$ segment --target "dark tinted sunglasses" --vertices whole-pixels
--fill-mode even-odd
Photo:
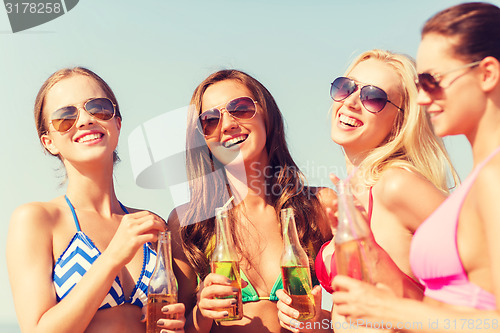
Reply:
[[[384,109],[387,102],[395,106],[400,110],[402,109],[387,98],[387,93],[382,89],[372,85],[368,85],[360,87],[360,99],[363,106],[370,112],[377,113]],[[345,99],[356,91],[359,87],[354,80],[346,77],[337,77],[331,84],[330,95],[333,100],[339,102]]]
[[[460,75],[450,82],[447,87],[440,86],[441,81],[445,75],[449,74],[456,71],[467,68],[472,68],[480,64],[482,61],[477,61],[470,63],[464,65],[445,72],[441,74],[436,74],[424,73],[418,74],[417,87],[421,89],[430,94],[436,94],[440,92],[444,88],[448,87],[457,79],[462,76]]]
[[[223,106],[218,106],[201,113],[198,119],[197,127],[201,134],[207,136],[212,134],[217,129],[224,109],[232,117],[238,119],[250,119],[254,117],[256,113],[256,101],[249,97],[239,97],[228,102]]]
[[[66,106],[55,111],[51,114],[49,123],[54,127],[56,131],[63,132],[69,131],[77,121],[79,116],[79,109],[75,106]],[[93,98],[88,100],[84,103],[83,108],[86,112],[97,119],[106,121],[112,119],[115,114],[115,106],[111,100],[107,98]]]

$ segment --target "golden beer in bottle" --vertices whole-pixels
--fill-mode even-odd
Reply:
[[[308,257],[301,245],[297,233],[294,216],[293,208],[281,209],[281,217],[283,233],[283,238],[284,246],[281,258],[281,269],[284,291],[291,297],[292,301],[291,307],[299,311],[299,316],[296,320],[303,321],[314,318],[315,314],[314,296],[311,294],[312,288],[309,261]]]
[[[238,290],[236,297],[236,303],[225,309],[229,314],[226,318],[218,319],[215,321],[226,321],[239,320],[243,318],[243,308],[241,286],[241,278],[238,258],[235,250],[232,236],[229,227],[227,211],[222,208],[216,208],[215,212],[216,216],[216,244],[211,259],[211,272],[217,274],[225,276],[232,281],[231,286]],[[226,298],[230,298],[233,296],[227,296]]]
[[[160,333],[162,329],[157,326],[158,319],[176,319],[171,315],[163,314],[161,310],[165,305],[176,303],[178,302],[178,290],[177,281],[173,272],[172,266],[171,243],[171,235],[169,231],[159,232],[157,252],[156,264],[148,285],[148,299],[147,320],[146,324],[147,328],[147,333]]]

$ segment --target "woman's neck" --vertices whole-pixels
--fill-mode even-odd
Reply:
[[[471,133],[467,133],[466,136],[471,145],[472,149],[474,164],[475,165],[481,162],[491,154],[496,148],[500,146],[500,108],[495,105],[490,105],[486,109],[478,124]],[[490,100],[489,103],[493,103]]]
[[[66,193],[74,205],[78,206],[79,209],[90,210],[95,211],[104,216],[110,217],[114,214],[123,212],[121,208],[114,192],[113,173],[113,165],[104,165],[100,163],[93,164],[92,166],[87,165],[76,166],[70,163],[65,163],[66,171],[68,179],[68,185]]]
[[[250,207],[264,206],[268,204],[269,198],[271,194],[267,193],[269,186],[268,186],[272,179],[271,168],[267,163],[259,162],[254,162],[250,165],[246,164],[241,161],[241,163],[233,163],[230,165],[226,165],[226,169],[229,183],[232,191],[235,194],[236,204],[242,201],[245,201],[245,206]]]

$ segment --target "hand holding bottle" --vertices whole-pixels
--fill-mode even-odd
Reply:
[[[178,290],[177,281],[173,272],[172,266],[171,247],[171,235],[169,231],[165,231],[159,233],[158,241],[156,265],[150,279],[148,289],[147,320],[147,333],[160,333],[163,329],[158,325],[164,326],[168,320],[178,320],[178,312],[171,313],[164,312],[165,305],[174,304],[178,302]]]
[[[219,321],[228,318],[230,314],[230,310],[238,304],[238,294],[241,294],[241,289],[233,286],[234,281],[220,274],[210,273],[201,284],[198,294],[198,299],[197,304],[200,311],[204,317]]]
[[[281,217],[283,233],[283,249],[281,259],[281,268],[283,284],[283,290],[292,299],[290,306],[298,310],[299,314],[297,320],[302,321],[309,320],[315,316],[315,311],[314,298],[311,294],[312,288],[309,261],[306,253],[302,247],[299,240],[295,223],[293,208],[281,209]]]
[[[354,198],[350,191],[349,184],[339,180],[337,184],[338,192],[338,228],[335,237],[335,254],[338,274],[350,276],[350,277],[370,283],[373,283],[374,267],[376,262],[373,236],[366,220],[366,214],[363,214],[364,210],[356,207]]]
[[[278,312],[278,316],[280,323],[281,327],[293,332],[305,332],[299,328],[304,328],[306,327],[305,323],[298,320],[300,316],[300,312],[292,307],[292,298],[284,292],[284,290],[280,289],[275,293],[279,300],[277,303]],[[307,321],[314,322],[319,321],[319,317],[321,313],[322,293],[321,286],[316,286],[312,289],[311,293],[314,298],[315,310],[315,316]]]
[[[185,305],[182,303],[176,303],[163,306],[161,309],[164,318],[168,318],[169,316],[176,319],[161,319],[157,321],[157,327],[164,332],[168,333],[172,332],[179,333],[183,333],[185,324]],[[144,314],[142,322],[146,322],[147,306],[142,309]]]

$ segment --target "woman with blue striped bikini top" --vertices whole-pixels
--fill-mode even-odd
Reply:
[[[91,240],[81,229],[75,210],[68,197],[65,196],[66,202],[71,210],[77,231],[65,250],[57,260],[54,266],[53,273],[53,280],[58,302],[64,298],[74,287],[81,279],[101,253]],[[140,307],[141,308],[147,304],[147,291],[149,280],[155,267],[156,257],[156,252],[150,248],[149,244],[143,244],[143,265],[141,273],[129,299],[125,299],[124,292],[119,277],[115,278],[110,290],[101,304],[99,310],[105,309],[129,303]],[[128,214],[127,209],[120,203],[122,210]]]

